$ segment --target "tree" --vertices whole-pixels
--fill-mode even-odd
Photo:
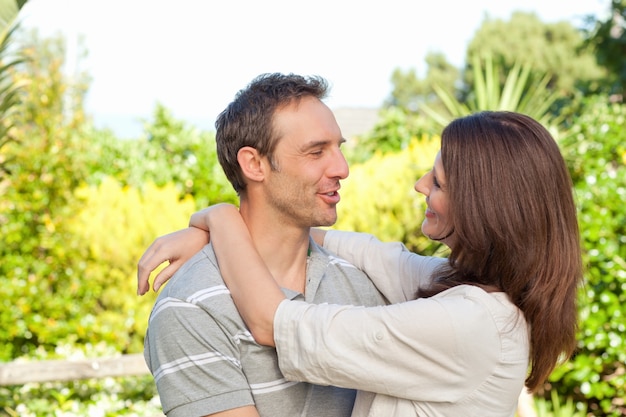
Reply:
[[[147,170],[157,185],[163,185],[169,182],[176,184],[181,190],[181,195],[191,195],[195,200],[199,208],[218,202],[227,202],[236,203],[238,199],[236,194],[218,162],[215,138],[213,133],[199,131],[174,118],[169,110],[158,104],[154,112],[154,121],[145,124],[145,131],[147,135],[147,152],[144,156],[150,160],[152,169]]]
[[[349,154],[352,162],[363,162],[378,152],[382,154],[403,150],[412,140],[425,134],[431,134],[446,126],[452,119],[483,110],[499,110],[516,111],[529,115],[553,130],[554,134],[561,119],[552,112],[552,107],[561,97],[559,91],[552,91],[547,87],[553,76],[533,71],[531,65],[516,63],[502,79],[503,69],[488,53],[481,57],[477,55],[470,58],[473,72],[472,84],[465,87],[465,93],[461,94],[459,89],[450,90],[445,87],[446,78],[442,85],[434,81],[430,87],[438,99],[421,100],[418,109],[420,113],[416,114],[409,109],[399,106],[384,109],[381,113],[381,120],[370,133],[359,138],[359,145]]]
[[[421,80],[414,69],[404,72],[396,68],[392,75],[393,90],[386,106],[402,107],[407,112],[412,113],[426,107],[440,114],[449,109],[450,104],[443,104],[451,99],[463,104],[476,99],[477,88],[480,81],[475,79],[488,65],[498,72],[488,75],[489,83],[492,77],[502,91],[506,82],[514,77],[527,79],[527,87],[534,82],[542,83],[542,87],[555,94],[562,100],[571,99],[581,92],[585,94],[597,90],[606,75],[606,70],[598,65],[590,48],[586,48],[582,33],[567,22],[543,23],[532,13],[515,12],[509,21],[486,18],[469,44],[466,54],[466,64],[462,72],[462,79],[458,76],[461,72],[448,63],[442,54],[429,54],[427,58],[427,76]],[[622,54],[615,56],[616,61],[622,62]],[[485,65],[485,57],[493,62]],[[443,100],[442,92],[449,97]],[[475,57],[481,57],[481,61],[476,61]]]
[[[587,31],[588,37],[586,44],[594,49],[599,64],[603,66],[608,70],[609,74],[605,83],[606,89],[610,94],[614,95],[614,99],[623,101],[624,93],[626,89],[626,61],[624,58],[626,55],[626,0],[612,0],[611,3],[609,17],[605,20],[597,19],[590,15],[586,21],[594,27]]]
[[[179,198],[193,197],[199,209],[217,202],[227,202],[236,203],[238,199],[233,187],[228,181],[217,159],[215,136],[213,132],[203,132],[172,116],[171,111],[161,104],[156,104],[152,118],[144,121],[144,131],[141,137],[133,140],[119,140],[109,131],[95,131],[92,140],[92,150],[100,156],[89,167],[90,171],[88,181],[95,186],[108,177],[114,178],[123,185],[143,189],[146,183],[153,183],[160,187],[172,184],[179,190]]]
[[[433,88],[434,85],[438,85],[448,89],[453,89],[459,77],[459,70],[447,61],[444,55],[440,53],[428,53],[425,59],[427,67],[425,78],[420,79],[415,69],[410,69],[405,72],[399,69],[395,69],[392,75],[391,79],[393,87],[390,97],[386,100],[386,107],[400,107],[412,112],[417,111],[421,104],[425,102],[431,104],[438,99]]]
[[[414,68],[406,71],[395,69],[392,75],[393,90],[380,113],[380,120],[372,130],[358,138],[358,144],[347,154],[351,162],[364,162],[377,153],[382,154],[399,151],[406,148],[413,140],[426,134],[439,134],[438,128],[430,120],[420,116],[419,111],[424,105],[442,112],[445,107],[436,91],[438,85],[448,90],[453,91],[459,76],[459,71],[447,61],[444,55],[440,53],[429,53],[425,59],[427,66],[426,76],[421,79]]]
[[[493,61],[490,55],[485,55],[482,59],[476,55],[471,58],[473,71],[473,84],[468,87],[465,102],[460,101],[455,94],[435,85],[435,90],[446,107],[446,112],[440,112],[425,105],[421,106],[423,111],[441,126],[445,126],[454,118],[465,116],[478,111],[487,110],[500,110],[521,112],[534,118],[549,127],[554,127],[559,120],[550,113],[551,107],[559,97],[558,93],[548,89],[547,85],[551,78],[550,74],[543,74],[538,80],[532,77],[530,64],[522,65],[517,63],[507,74],[502,87],[500,78],[501,70],[500,65]]]
[[[27,59],[15,67],[15,82],[24,84],[19,96],[20,100],[11,116],[13,140],[3,147],[3,155],[7,155],[6,170],[12,174],[6,178],[0,205],[0,233],[4,242],[0,247],[0,275],[5,280],[0,289],[0,299],[15,301],[11,308],[1,310],[0,321],[11,325],[1,327],[0,338],[8,343],[2,343],[0,358],[6,360],[33,350],[40,344],[44,345],[48,335],[55,332],[68,333],[64,319],[74,314],[75,306],[57,295],[79,295],[81,274],[84,266],[81,262],[81,244],[66,226],[66,220],[82,207],[72,191],[85,180],[87,160],[98,157],[89,152],[89,131],[82,108],[85,84],[68,84],[61,71],[64,57],[64,43],[61,39],[41,40],[33,33],[22,43],[30,46],[20,49]],[[72,107],[66,106],[68,94],[72,95]]]
[[[552,77],[547,87],[563,96],[572,96],[579,89],[586,91],[597,89],[597,85],[606,75],[604,69],[597,65],[593,52],[584,46],[584,39],[582,33],[567,22],[543,23],[534,13],[514,12],[509,21],[486,18],[470,42],[466,51],[467,63],[464,73],[465,84],[471,86],[474,74],[472,56],[490,55],[501,70],[500,76],[504,79],[511,69],[520,63],[541,74],[551,74]]]

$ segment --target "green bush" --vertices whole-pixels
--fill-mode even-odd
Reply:
[[[144,125],[144,137],[132,140],[118,140],[109,132],[95,132],[92,141],[92,151],[101,157],[90,165],[89,183],[97,183],[107,177],[112,177],[122,184],[141,190],[147,182],[153,183],[160,187],[173,184],[179,191],[181,197],[192,196],[198,209],[219,202],[237,202],[238,198],[217,160],[215,137],[214,133],[200,131],[173,117],[170,111],[160,105],[156,105],[152,119]]]
[[[548,400],[541,398],[536,398],[535,403],[536,413],[537,417],[586,417],[587,413],[584,404],[575,404],[573,400],[569,398],[563,403],[559,398],[556,391],[551,391],[550,400]]]
[[[589,100],[568,134],[564,136],[562,144],[564,154],[570,163],[579,209],[579,218],[586,271],[584,287],[580,293],[581,323],[578,349],[574,358],[555,372],[550,379],[562,395],[586,402],[591,413],[600,416],[626,416],[626,193],[626,142],[624,134],[626,123],[626,106],[622,104],[611,104],[599,98]]]
[[[366,162],[351,166],[350,175],[342,184],[341,195],[342,199],[338,207],[338,221],[333,228],[347,230],[372,233],[384,241],[403,241],[409,249],[426,254],[433,254],[441,245],[433,242],[424,237],[421,231],[425,202],[424,197],[414,190],[414,183],[433,166],[435,156],[440,146],[440,137],[413,139],[403,150],[385,154],[377,153]]]
[[[70,303],[58,295],[77,296],[84,267],[80,254],[80,244],[68,229],[66,220],[72,217],[82,206],[73,194],[73,189],[81,182],[82,171],[80,141],[77,133],[57,132],[55,136],[36,137],[25,134],[20,144],[13,143],[6,147],[6,155],[14,159],[7,167],[12,174],[0,183],[0,233],[3,241],[0,247],[0,276],[4,278],[0,289],[0,297],[3,307],[0,311],[0,361],[23,355],[41,345],[54,346],[54,341],[49,341],[48,336],[52,333],[72,334],[72,327],[67,327],[66,318],[75,315],[78,305],[72,297]],[[75,171],[66,168],[75,167]]]
[[[82,265],[79,273],[66,273],[54,289],[45,278],[33,274],[28,285],[20,285],[19,273],[15,273],[7,285],[0,286],[4,302],[19,307],[3,309],[0,314],[0,338],[6,347],[25,339],[37,341],[37,346],[28,345],[29,349],[7,352],[7,360],[22,355],[28,360],[69,358],[76,357],[77,352],[89,357],[115,356],[120,354],[141,352],[149,315],[155,298],[154,293],[140,298],[136,296],[136,264],[143,252],[155,237],[186,226],[189,217],[195,209],[195,203],[190,197],[180,200],[179,190],[172,185],[161,188],[146,183],[142,191],[121,185],[113,178],[106,178],[97,185],[79,187],[74,194],[83,202],[82,208],[66,219],[66,230],[73,241],[80,242],[80,250],[75,253]],[[57,383],[26,384],[20,387],[0,388],[0,410],[15,416],[47,416],[51,408],[66,416],[91,415],[96,411],[103,416],[126,415],[156,415],[160,407],[152,377],[148,375],[143,377],[113,378]],[[51,268],[64,268],[56,259],[50,259]]]
[[[91,186],[78,189],[77,193],[85,202],[84,209],[75,215],[71,222],[73,232],[82,241],[85,251],[84,260],[86,266],[81,286],[84,294],[82,301],[83,310],[79,320],[73,320],[74,334],[80,337],[80,343],[94,343],[104,340],[120,352],[141,352],[148,318],[154,300],[153,296],[137,298],[136,293],[136,265],[143,252],[156,237],[187,226],[188,220],[195,209],[195,202],[189,197],[179,201],[179,190],[172,185],[160,189],[147,182],[140,193],[136,188],[123,187],[113,179],[107,179],[97,187]]]
[[[113,180],[106,180],[99,186],[79,188],[75,195],[84,203],[68,215],[63,226],[64,234],[56,237],[54,230],[38,236],[45,238],[50,235],[50,254],[41,260],[27,254],[24,249],[6,254],[1,269],[6,279],[0,289],[0,295],[5,306],[0,312],[0,338],[3,342],[2,361],[26,355],[40,346],[51,352],[59,342],[83,344],[105,341],[120,352],[141,351],[148,316],[151,306],[150,296],[139,300],[135,294],[137,260],[155,237],[186,226],[189,216],[196,209],[192,199],[179,200],[179,191],[173,186],[161,189],[146,184],[142,195],[135,189],[123,188]],[[15,242],[18,247],[23,249],[26,237],[17,228],[15,237],[24,238]]]

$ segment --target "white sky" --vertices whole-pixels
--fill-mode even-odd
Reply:
[[[89,56],[81,65],[93,78],[86,105],[97,125],[111,127],[119,136],[138,135],[141,130],[141,119],[150,119],[156,103],[160,102],[178,117],[202,128],[212,130],[215,117],[254,76],[264,72],[288,72],[323,75],[334,86],[327,102],[331,108],[348,107],[379,107],[391,91],[390,77],[394,68],[414,68],[422,75],[425,69],[424,57],[430,51],[442,52],[453,65],[462,66],[467,45],[486,16],[508,20],[513,11],[535,12],[543,22],[568,21],[579,27],[583,14],[605,16],[611,0],[460,0],[438,1],[396,0],[318,0],[312,1],[276,0],[29,0],[20,13],[24,27],[38,27],[43,35],[61,31],[71,38],[79,33],[84,35]]]

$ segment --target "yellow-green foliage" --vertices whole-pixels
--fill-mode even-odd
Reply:
[[[424,137],[413,141],[404,149],[396,153],[377,154],[363,164],[353,165],[349,177],[343,182],[342,193],[342,200],[338,207],[338,221],[334,227],[338,229],[372,233],[384,241],[402,241],[411,249],[422,250],[429,244],[420,231],[423,218],[424,197],[418,194],[413,188],[416,181],[431,168],[440,145],[440,137]]]
[[[172,184],[159,188],[152,184],[146,184],[141,191],[135,188],[120,186],[116,180],[106,179],[97,187],[82,187],[75,192],[87,202],[86,208],[74,218],[81,229],[76,231],[85,238],[94,257],[109,262],[125,264],[136,262],[147,246],[156,237],[186,227],[190,216],[195,210],[194,201],[189,197],[179,201],[180,191]]]
[[[91,332],[105,334],[110,342],[122,349],[140,352],[149,314],[154,301],[154,296],[137,297],[136,292],[136,268],[139,258],[156,237],[186,227],[190,216],[195,210],[194,202],[190,197],[179,201],[179,191],[172,185],[161,188],[148,184],[140,191],[134,188],[123,187],[114,179],[106,179],[97,187],[84,187],[77,190],[78,195],[86,201],[85,208],[72,219],[73,231],[82,238],[88,248],[88,266],[83,284],[92,288],[97,294],[101,311],[94,312],[94,316],[81,320],[76,330],[78,336],[88,338]]]

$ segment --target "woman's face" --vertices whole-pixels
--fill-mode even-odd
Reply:
[[[416,183],[414,187],[416,191],[425,195],[427,207],[424,220],[421,228],[423,233],[431,239],[443,242],[449,246],[449,242],[454,231],[449,218],[449,197],[447,191],[447,184],[440,153],[440,151],[436,156],[433,169],[422,176]]]

